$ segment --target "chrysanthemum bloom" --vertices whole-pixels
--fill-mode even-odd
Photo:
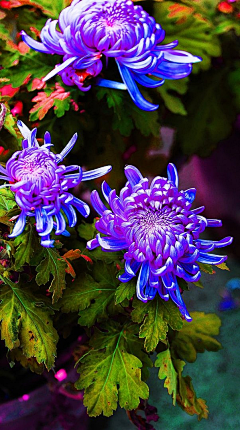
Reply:
[[[215,248],[224,247],[232,242],[232,237],[227,237],[219,241],[215,241],[199,239],[199,235],[208,226],[216,227],[221,225],[221,221],[214,219],[207,219],[199,215],[205,208],[190,209],[196,193],[194,188],[184,191],[178,191],[178,176],[174,164],[168,164],[168,178],[156,177],[149,185],[149,180],[143,177],[137,168],[130,165],[125,168],[125,174],[128,181],[118,197],[115,190],[111,190],[104,180],[102,187],[102,192],[110,207],[110,211],[101,201],[97,191],[93,191],[91,197],[93,206],[100,216],[95,226],[104,236],[98,234],[96,238],[88,242],[87,247],[91,249],[101,246],[104,251],[116,251],[125,250],[125,272],[118,278],[123,282],[127,282],[137,276],[136,295],[143,303],[153,299],[158,293],[163,300],[174,300],[185,320],[192,320],[182,299],[177,279],[181,278],[188,282],[197,282],[201,275],[198,263],[205,263],[217,266],[226,260],[227,256],[213,255],[209,253]]]
[[[61,12],[58,20],[48,20],[41,32],[41,43],[34,40],[23,31],[21,33],[24,41],[28,46],[43,53],[63,55],[63,63],[56,66],[43,80],[49,79],[57,74],[61,75],[64,83],[68,85],[77,85],[80,90],[90,90],[90,85],[84,83],[86,77],[98,75],[102,69],[104,55],[106,59],[106,65],[109,57],[114,57],[124,84],[103,79],[99,79],[97,85],[120,89],[128,89],[131,97],[138,107],[144,110],[150,111],[159,108],[144,99],[139,90],[137,84],[150,88],[155,88],[163,84],[165,79],[180,79],[190,75],[193,63],[201,61],[200,57],[194,56],[187,52],[173,49],[179,44],[176,40],[166,45],[159,45],[164,40],[165,32],[157,22],[140,6],[134,5],[131,0],[74,0],[71,5]],[[150,79],[151,74],[156,80]],[[60,31],[56,29],[58,24]]]
[[[45,132],[44,143],[41,147],[36,140],[37,129],[29,130],[27,126],[18,120],[18,126],[24,138],[22,142],[23,150],[15,152],[6,164],[6,168],[0,167],[1,179],[10,183],[4,184],[0,188],[10,186],[11,191],[15,193],[15,198],[16,202],[20,208],[21,212],[9,237],[12,238],[21,234],[25,228],[27,216],[36,218],[36,229],[41,239],[41,245],[45,247],[52,247],[55,241],[50,239],[50,234],[54,228],[56,235],[64,234],[68,235],[66,228],[66,223],[63,213],[66,217],[70,227],[74,227],[77,221],[77,216],[75,210],[77,210],[85,217],[89,216],[90,211],[89,207],[86,203],[72,195],[69,190],[77,185],[82,181],[93,179],[104,175],[111,170],[111,166],[108,166],[86,172],[82,172],[82,168],[77,165],[72,165],[67,167],[60,163],[72,149],[77,139],[77,134],[75,134],[60,154],[55,154],[50,151],[51,143],[51,138],[49,132]]]

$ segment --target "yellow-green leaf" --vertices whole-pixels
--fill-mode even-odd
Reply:
[[[36,235],[35,227],[31,224],[27,224],[23,233],[15,238],[14,243],[15,248],[16,246],[16,252],[14,256],[15,260],[15,266],[16,270],[20,270],[26,263],[30,264],[30,261],[33,255],[38,253],[38,252],[42,251],[41,246],[38,239]]]
[[[141,338],[145,338],[145,342],[144,344],[147,351],[149,352],[154,351],[159,341],[165,342],[168,330],[168,325],[170,325],[172,329],[177,330],[181,330],[183,322],[178,309],[174,303],[170,300],[166,302],[161,299],[160,297],[156,296],[154,300],[144,303],[137,299],[134,299],[133,306],[134,309],[131,315],[133,321],[139,323],[143,322],[140,328],[139,337]]]
[[[57,332],[53,326],[52,317],[53,312],[49,307],[37,304],[36,299],[30,288],[18,283],[14,283],[8,279],[1,276],[0,277],[4,284],[1,288],[0,295],[0,301],[1,339],[5,341],[5,346],[11,350],[20,347],[24,355],[28,358],[35,357],[39,364],[43,363],[50,370],[54,364],[56,352],[56,345],[58,338]]]
[[[155,363],[155,367],[159,367],[159,370],[158,375],[159,379],[165,379],[164,386],[164,387],[168,389],[168,393],[173,396],[173,402],[174,406],[176,404],[177,386],[177,373],[175,369],[172,361],[171,354],[169,349],[166,349],[168,350],[162,352],[157,355],[157,358]]]
[[[117,324],[113,324],[113,328],[110,322],[108,326],[109,332],[99,333],[100,339],[96,339],[96,345],[101,345],[102,349],[90,350],[88,354],[80,360],[80,369],[79,367],[80,378],[75,385],[77,389],[84,389],[84,405],[87,407],[89,416],[96,416],[102,413],[106,416],[112,415],[113,411],[117,409],[117,403],[119,402],[120,407],[130,410],[137,408],[141,399],[147,399],[149,394],[148,386],[141,380],[141,373],[142,361],[137,357],[129,352],[126,335],[127,327],[117,329]],[[101,338],[104,342],[99,342]],[[92,339],[91,344],[95,342]]]
[[[52,299],[54,304],[62,295],[63,291],[66,287],[65,275],[66,275],[67,264],[65,260],[61,257],[55,249],[49,248],[44,248],[44,257],[45,257],[37,267],[36,269],[37,271],[36,281],[38,285],[44,285],[50,281],[50,277],[52,276],[51,285],[50,283],[49,291],[54,293]]]
[[[212,351],[217,351],[221,348],[221,344],[213,336],[219,335],[219,330],[221,323],[221,321],[217,315],[212,313],[210,314],[206,314],[203,312],[192,312],[191,315],[193,319],[191,323],[184,321],[183,323],[183,327],[176,335],[171,345],[176,352],[179,357],[189,362],[194,362],[197,357],[197,352]]]

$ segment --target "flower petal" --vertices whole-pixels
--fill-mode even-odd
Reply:
[[[97,78],[96,83],[96,85],[102,87],[115,89],[120,90],[127,90],[127,86],[123,83],[118,82],[105,79],[99,78]]]
[[[141,109],[147,111],[152,111],[158,109],[159,105],[155,105],[151,103],[144,99],[144,98],[141,94],[134,80],[130,71],[126,66],[122,65],[116,60],[121,76],[124,82],[128,89],[130,95],[136,105]]]
[[[72,149],[74,146],[78,137],[78,135],[79,134],[75,133],[70,140],[63,150],[62,150],[60,154],[57,155],[57,161],[58,163],[64,159]]]
[[[131,165],[127,165],[124,169],[124,171],[125,175],[132,187],[138,184],[143,178],[143,177],[141,173],[136,167]]]
[[[100,168],[89,171],[83,172],[82,181],[85,181],[95,179],[99,177],[103,176],[110,172],[112,170],[112,166],[108,165]]]
[[[7,237],[12,238],[19,236],[23,231],[25,227],[26,223],[26,215],[24,211],[22,211],[17,220],[14,226],[12,233]]]
[[[90,209],[87,203],[86,203],[79,199],[75,197],[74,197],[71,203],[84,217],[88,217],[90,213]]]
[[[185,194],[186,201],[187,199],[191,204],[194,200],[196,195],[196,190],[195,188],[191,188],[187,190],[186,190],[184,194]]]
[[[69,58],[63,63],[59,65],[55,66],[56,67],[41,80],[44,82],[45,82],[53,77],[63,70],[65,69],[76,60],[77,60],[78,57],[72,57],[70,58]]]
[[[99,243],[98,238],[95,238],[87,242],[86,248],[90,250],[92,250],[98,247],[99,245]]]
[[[221,264],[226,261],[227,257],[228,256],[223,256],[210,254],[206,253],[200,252],[197,261],[204,264],[217,265]]]
[[[173,182],[174,186],[178,187],[178,173],[175,165],[171,163],[169,163],[167,168],[167,172],[168,180]]]
[[[33,39],[24,32],[26,31],[21,31],[20,33],[22,37],[22,40],[31,48],[39,52],[46,53],[52,53],[52,51],[47,48],[43,43],[37,42],[37,41]]]
[[[97,236],[99,244],[103,249],[111,251],[118,251],[126,249],[128,247],[127,243],[123,240],[109,237],[101,237],[99,233]]]
[[[100,216],[103,215],[104,212],[108,210],[107,208],[102,202],[97,191],[95,189],[91,194],[91,202],[93,207]]]
[[[140,270],[136,287],[136,294],[138,299],[144,302],[147,302],[148,300],[148,299],[144,293],[143,291],[148,281],[150,271],[149,267],[149,263],[147,261],[142,263]]]

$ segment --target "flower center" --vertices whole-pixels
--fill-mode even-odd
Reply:
[[[164,231],[170,231],[173,233],[180,233],[184,231],[184,227],[176,215],[175,211],[168,206],[164,206],[160,209],[148,208],[143,209],[139,209],[131,218],[134,227],[140,226],[144,236],[146,237],[157,232],[161,233]]]
[[[130,49],[136,42],[136,36],[135,32],[137,23],[140,17],[138,12],[131,1],[123,0],[116,0],[114,1],[111,0],[103,2],[95,3],[88,9],[89,16],[87,21],[88,25],[81,34],[82,39],[86,45],[92,48],[95,48],[101,52],[110,49],[119,41],[118,49]]]
[[[48,152],[41,149],[34,149],[34,152],[30,150],[29,153],[22,158],[19,158],[16,162],[15,170],[14,175],[17,182],[22,181],[26,181],[29,189],[33,184],[41,183],[42,184],[41,188],[51,186],[55,176],[55,171],[58,167],[56,163]]]

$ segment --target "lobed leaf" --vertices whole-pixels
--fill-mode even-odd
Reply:
[[[183,324],[181,316],[179,311],[175,304],[170,300],[166,302],[156,296],[154,300],[144,303],[137,299],[134,299],[133,304],[134,309],[131,315],[133,321],[139,323],[143,322],[140,328],[139,335],[140,338],[145,338],[145,342],[144,344],[146,351],[150,352],[154,350],[160,341],[166,342],[166,340],[168,329],[168,325],[174,330],[180,330]]]
[[[38,304],[36,298],[31,290],[31,286],[27,287],[19,283],[14,283],[7,278],[3,278],[0,274],[0,278],[4,285],[1,286],[0,297],[0,301],[1,339],[5,341],[5,346],[11,350],[20,347],[27,359],[35,358],[39,364],[43,363],[49,371],[54,364],[56,353],[56,344],[58,340],[58,336],[51,319],[53,312],[49,307]]]
[[[63,115],[70,107],[70,92],[66,91],[60,84],[56,83],[55,85],[55,89],[50,92],[41,91],[31,100],[36,103],[34,107],[30,110],[30,121],[34,121],[38,119],[42,120],[51,108],[55,105],[55,111],[58,117]]]
[[[29,264],[34,254],[37,254],[42,251],[41,244],[40,246],[39,240],[36,235],[35,228],[32,224],[27,224],[23,233],[15,238],[13,243],[16,248],[16,251],[14,256],[15,260],[15,269],[18,271],[22,270],[25,263]]]
[[[61,296],[62,298],[63,291],[66,287],[66,282],[65,280],[67,265],[66,261],[62,258],[56,250],[51,248],[44,248],[44,258],[38,266],[37,265],[36,271],[38,272],[36,276],[36,281],[39,286],[45,284],[50,281],[51,276],[53,277],[50,284],[49,291],[53,293],[52,299],[54,304]]]
[[[168,389],[168,393],[173,396],[173,404],[177,403],[184,411],[190,415],[197,414],[199,421],[203,418],[208,418],[208,410],[205,401],[202,399],[197,397],[192,384],[190,376],[183,376],[182,372],[185,365],[185,362],[177,358],[172,350],[168,348],[166,351],[164,351],[157,355],[155,366],[159,367],[159,371],[158,375],[159,379],[165,379],[164,386]]]
[[[157,355],[157,358],[155,362],[155,367],[159,367],[159,370],[158,375],[159,379],[165,379],[164,386],[164,387],[168,389],[169,396],[170,395],[172,395],[173,399],[173,405],[177,404],[176,403],[176,399],[178,386],[178,375],[177,371],[176,371],[172,360],[171,353],[169,349],[166,349],[168,350],[162,352]],[[184,364],[183,360],[181,363],[178,363],[180,368],[181,365],[183,369]]]
[[[220,42],[214,31],[214,26],[203,8],[200,11],[196,1],[196,7],[192,1],[190,6],[186,5],[180,5],[173,1],[166,1],[162,2],[158,2],[153,4],[154,12],[154,16],[157,22],[159,22],[166,32],[165,44],[177,39],[179,42],[178,49],[187,51],[202,58],[202,62],[193,65],[193,71],[206,70],[210,68],[211,64],[211,57],[217,57],[221,55],[221,47]]]
[[[181,358],[189,362],[193,362],[196,360],[198,352],[211,351],[217,351],[221,348],[221,344],[213,336],[219,335],[219,330],[221,323],[221,321],[217,315],[213,314],[206,314],[203,312],[192,312],[191,315],[193,319],[191,323],[184,321],[182,329],[176,333],[175,337],[172,342],[171,346],[175,350],[177,355]]]
[[[203,418],[208,419],[208,408],[206,404],[205,400],[197,397],[192,384],[190,376],[181,376],[179,383],[179,393],[177,396],[177,402],[180,407],[186,412],[190,415],[196,414],[198,416],[198,420],[201,420]]]
[[[115,300],[116,304],[118,304],[122,303],[125,299],[129,300],[135,295],[136,289],[136,281],[133,280],[126,283],[119,283],[121,284],[117,287],[115,295]]]
[[[4,188],[0,189],[0,217],[2,217],[6,216],[8,212],[12,209],[17,206],[15,200],[14,195],[10,189],[8,188]]]
[[[119,282],[115,277],[116,270],[113,265],[108,265],[98,262],[100,263],[95,263],[92,275],[86,274],[81,277],[77,277],[71,286],[65,291],[61,304],[62,312],[73,312],[78,311],[80,316],[79,320],[79,324],[84,326],[91,327],[96,321],[100,321],[108,318],[109,314],[118,310],[119,307],[114,305],[114,299],[117,286]]]
[[[102,413],[106,416],[111,416],[117,408],[117,401],[121,407],[130,410],[137,408],[140,402],[140,398],[147,399],[149,394],[148,386],[141,380],[141,372],[142,362],[134,355],[128,352],[128,347],[123,335],[127,330],[127,326],[122,327],[116,324],[111,325],[111,322],[108,327],[108,332],[103,334],[105,341],[102,345],[100,349],[93,349],[81,359],[79,371],[80,377],[75,385],[77,389],[84,389],[84,405],[87,407],[89,416],[96,416]],[[99,340],[95,339],[97,345],[99,345]],[[100,339],[103,336],[99,331]]]

